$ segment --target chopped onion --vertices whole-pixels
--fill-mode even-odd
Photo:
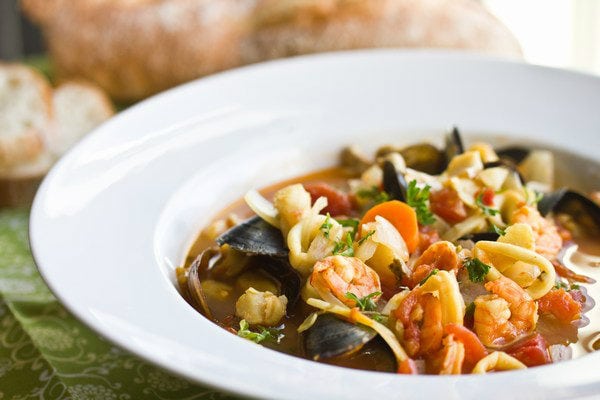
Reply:
[[[280,225],[278,215],[278,211],[273,204],[263,197],[257,190],[251,190],[244,195],[244,199],[249,207],[259,216],[268,223],[275,227],[279,229]]]

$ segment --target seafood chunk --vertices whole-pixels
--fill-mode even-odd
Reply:
[[[349,307],[356,307],[356,301],[347,297],[346,294],[351,293],[360,299],[372,293],[381,291],[381,286],[378,274],[358,258],[339,256],[330,256],[316,263],[310,278],[310,284],[319,294],[323,300],[327,301],[333,304],[339,304],[340,302]],[[373,298],[374,302],[379,296]]]
[[[237,301],[235,306],[236,310],[236,315],[241,318],[246,320],[249,324],[254,325],[258,324],[266,326],[275,326],[285,316],[287,303],[287,299],[285,295],[277,296],[270,292],[261,292],[253,288],[249,288]]]

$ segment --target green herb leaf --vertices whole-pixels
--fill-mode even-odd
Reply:
[[[492,228],[494,232],[496,232],[498,235],[503,236],[506,234],[506,231],[503,229],[499,227],[494,224],[492,224]]]
[[[388,321],[388,316],[385,315],[377,312],[367,314],[370,318],[376,321],[385,325],[387,325]]]
[[[580,285],[576,284],[571,284],[569,291],[574,290],[578,290],[580,289]]]
[[[467,259],[464,263],[464,265],[467,269],[469,275],[469,279],[473,282],[477,283],[484,282],[485,278],[491,267],[483,262],[477,258]]]
[[[331,222],[331,218],[329,213],[327,213],[326,218],[324,222],[320,227],[320,229],[325,237],[325,238],[329,238],[330,230],[332,226],[333,226]]]
[[[430,210],[428,204],[431,186],[427,185],[422,189],[418,189],[416,180],[412,180],[408,185],[407,192],[407,204],[415,210],[419,224],[424,225],[429,225],[434,223],[436,219]]]
[[[419,283],[421,286],[426,283],[426,282],[431,276],[436,275],[439,271],[438,269],[434,269]]]
[[[242,319],[239,324],[240,328],[237,333],[238,336],[252,341],[256,343],[261,343],[262,341],[269,340],[279,342],[284,336],[279,329],[275,328],[267,328],[260,326],[256,326],[261,332],[255,332],[250,330],[248,322],[244,319]]]
[[[375,230],[371,230],[362,238],[358,241],[358,245],[360,246],[361,245],[370,237],[377,231]]]
[[[381,191],[377,186],[373,186],[369,189],[362,189],[357,191],[356,195],[360,198],[370,200],[376,204],[382,203],[390,200],[389,194],[384,191]]]
[[[500,211],[499,210],[485,205],[482,200],[483,199],[483,195],[484,193],[483,192],[478,195],[476,202],[477,206],[481,209],[484,214],[488,216],[494,216],[500,213]]]
[[[358,298],[354,293],[348,292],[345,294],[346,298],[356,301],[356,306],[363,311],[375,311],[377,306],[373,300],[373,298],[382,294],[383,293],[378,291],[361,298]]]
[[[350,218],[352,219],[341,219],[337,220],[338,223],[344,227],[351,227],[352,229],[351,233],[352,233],[353,238],[356,237],[356,233],[357,234],[360,221],[358,219],[354,219]]]
[[[334,248],[332,252],[333,255],[340,255],[350,257],[354,257],[353,238],[351,232],[348,232],[345,237],[345,241],[340,241],[335,243]]]

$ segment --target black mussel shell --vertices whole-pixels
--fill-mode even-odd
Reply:
[[[445,167],[446,161],[445,154],[433,145],[424,143],[422,144],[418,144],[406,147],[399,151],[405,161],[407,167],[419,171],[432,175],[437,175],[442,173]]]
[[[288,249],[286,248],[283,236],[280,230],[270,225],[258,216],[255,216],[233,227],[218,237],[216,241],[219,245],[228,244],[231,248],[250,255],[265,255],[275,257],[288,257]]]
[[[385,161],[383,165],[383,188],[385,192],[389,194],[392,199],[401,201],[406,203],[407,195],[407,191],[408,185],[402,173],[398,172],[395,167],[393,163],[389,161]]]
[[[459,240],[470,240],[474,242],[483,241],[495,241],[499,238],[499,234],[495,232],[482,232],[478,233],[474,233],[466,235],[460,238]]]
[[[531,151],[531,149],[519,146],[511,146],[500,149],[496,149],[496,153],[500,159],[509,160],[512,164],[516,165],[523,161],[527,157]]]
[[[463,154],[465,150],[464,146],[460,132],[457,127],[453,127],[452,131],[446,136],[446,144],[445,148],[446,162],[446,167],[453,158],[458,155]]]
[[[298,273],[290,264],[287,258],[278,258],[267,256],[256,256],[257,265],[261,268],[268,274],[281,283],[281,292],[287,297],[288,303],[288,309],[293,309],[300,296],[302,280]]]
[[[600,233],[600,206],[583,194],[564,188],[554,192],[545,194],[538,203],[538,209],[543,216],[551,212],[558,213],[562,213],[570,215],[574,220],[578,224],[588,232],[596,234]]]
[[[313,326],[305,332],[305,350],[308,357],[314,360],[319,360],[353,353],[359,350],[377,335],[375,331],[367,327],[350,323],[342,320],[331,314],[322,314],[317,319]]]

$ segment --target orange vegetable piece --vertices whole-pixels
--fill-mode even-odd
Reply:
[[[361,225],[366,223],[373,222],[378,215],[389,221],[398,231],[404,240],[410,253],[413,253],[417,248],[419,244],[419,232],[416,212],[412,207],[405,203],[393,199],[392,201],[384,202],[374,206],[366,212],[361,221]]]

